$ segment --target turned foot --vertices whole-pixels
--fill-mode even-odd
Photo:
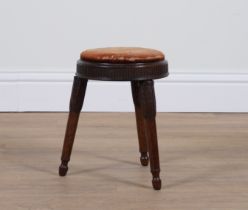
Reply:
[[[82,108],[86,90],[87,84],[87,80],[79,77],[75,75],[74,79],[71,96],[70,103],[70,110],[67,123],[66,132],[65,134],[63,148],[61,158],[61,164],[59,168],[59,175],[64,177],[67,173],[68,169],[68,163],[70,159],[71,154],[75,136],[77,128],[80,112]]]
[[[62,162],[59,168],[59,175],[61,176],[65,176],[66,175],[68,170],[68,166],[67,163],[63,162]]]
[[[141,94],[141,100],[140,98],[141,104],[141,108],[144,119],[144,126],[145,136],[147,140],[149,155],[150,166],[153,179],[152,180],[152,184],[154,189],[156,190],[160,190],[161,188],[161,181],[159,177],[160,170],[159,155],[157,138],[156,123],[156,104],[154,88],[154,84],[152,80],[148,80],[140,82]]]
[[[140,161],[142,166],[147,166],[149,161],[149,158],[147,152],[142,152],[141,154]]]
[[[161,179],[158,177],[154,177],[152,181],[153,188],[156,190],[160,190],[161,188]]]

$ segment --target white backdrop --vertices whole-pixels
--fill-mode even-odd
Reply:
[[[40,1],[28,0],[0,0],[0,111],[57,111],[67,110],[72,76],[75,69],[75,64],[80,52],[87,48],[111,46],[139,46],[155,48],[164,51],[169,62],[171,75],[169,80],[162,80],[157,86],[158,105],[159,111],[230,111],[239,112],[248,111],[248,19],[248,0],[127,0],[123,1],[113,0],[44,0]],[[86,110],[95,111],[132,111],[131,103],[129,89],[125,92],[126,84],[113,84],[117,88],[110,88],[111,84],[93,82],[89,87],[89,92],[87,96]],[[98,86],[101,90],[110,95],[109,100],[103,101],[99,99]]]

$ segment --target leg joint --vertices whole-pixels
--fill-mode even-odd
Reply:
[[[140,90],[141,103],[143,114],[145,118],[154,118],[156,115],[156,102],[154,89],[154,85],[153,80],[146,80],[141,82],[141,92]]]
[[[77,113],[81,111],[85,95],[87,83],[87,80],[85,79],[80,78],[76,76],[75,75],[74,80],[72,90],[70,102],[70,111],[74,112],[78,112]]]

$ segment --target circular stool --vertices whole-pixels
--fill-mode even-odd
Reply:
[[[59,172],[60,176],[65,176],[68,170],[68,163],[70,159],[72,149],[78,122],[84,99],[88,80],[121,81],[130,81],[131,83],[132,94],[135,108],[137,129],[139,142],[139,150],[141,154],[140,161],[143,166],[147,166],[150,159],[150,164],[151,172],[153,176],[152,183],[155,190],[161,190],[161,181],[159,176],[160,170],[158,147],[157,138],[156,123],[155,119],[156,115],[156,103],[154,89],[154,84],[153,80],[168,76],[168,64],[166,61],[162,52],[156,50],[143,48],[129,48],[119,47],[117,48],[103,48],[87,50],[81,53],[81,57],[77,64],[77,70],[76,75],[74,78],[70,102],[70,109],[65,136],[61,160],[61,164],[59,168]]]

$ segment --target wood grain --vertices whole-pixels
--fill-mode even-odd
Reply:
[[[128,209],[137,210],[202,210],[248,210],[248,114],[164,114],[158,113],[157,118],[161,168],[162,190],[158,192],[151,190],[149,169],[141,166],[135,158],[137,158],[137,134],[135,128],[134,113],[82,113],[80,119],[71,163],[70,176],[64,177],[58,177],[57,170],[68,113],[1,113],[0,118],[0,209],[7,210],[39,210],[77,210],[81,209],[108,210],[124,210]]]

